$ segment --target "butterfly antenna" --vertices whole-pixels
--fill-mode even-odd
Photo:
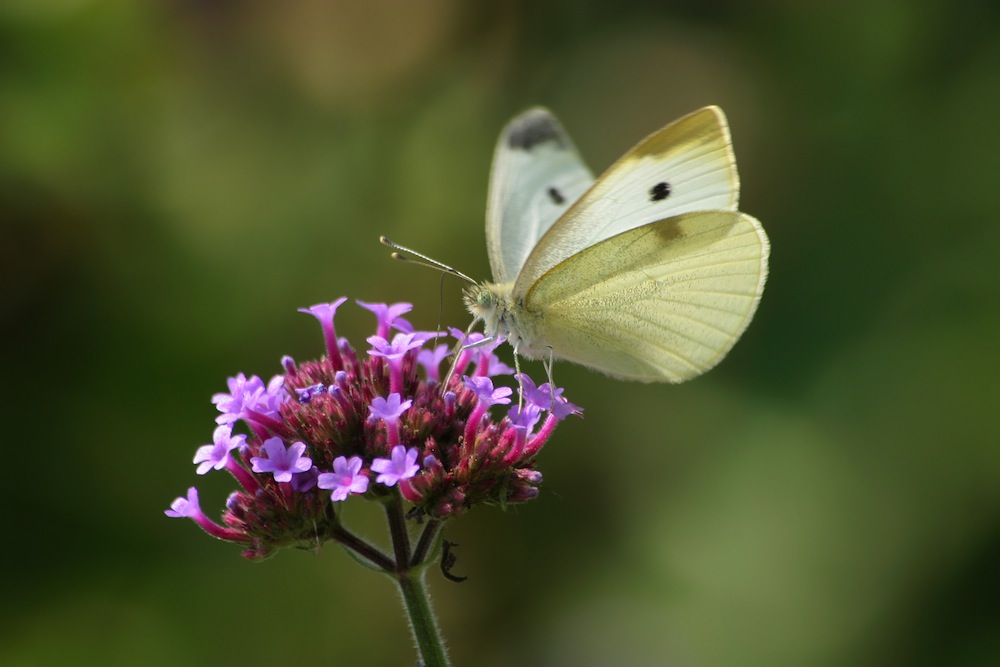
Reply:
[[[394,250],[390,257],[399,261],[407,262],[423,266],[437,270],[443,273],[455,276],[473,285],[477,285],[477,282],[463,273],[451,267],[426,256],[409,248],[397,244],[393,242],[385,236],[380,236],[380,242],[384,245]],[[411,254],[413,257],[406,256]],[[413,259],[414,256],[419,259]]]

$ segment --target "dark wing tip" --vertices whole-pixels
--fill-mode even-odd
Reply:
[[[557,145],[562,146],[564,142],[562,130],[558,122],[552,114],[543,108],[536,108],[525,112],[518,116],[509,124],[506,134],[506,140],[509,148],[529,151],[538,145],[550,141],[555,141]]]

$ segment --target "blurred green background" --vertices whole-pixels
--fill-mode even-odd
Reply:
[[[318,555],[290,551],[258,564],[162,511],[193,483],[214,515],[234,483],[223,474],[196,477],[190,458],[215,427],[210,397],[238,370],[270,377],[283,353],[307,360],[323,351],[319,328],[295,308],[343,296],[373,301],[412,301],[417,326],[433,328],[441,301],[437,275],[393,262],[375,239],[383,233],[475,276],[488,276],[483,227],[487,175],[495,137],[508,118],[534,103],[552,107],[598,173],[644,135],[701,105],[720,104],[728,113],[742,176],[742,209],[762,219],[773,243],[771,278],[755,321],[725,363],[705,377],[678,387],[622,383],[561,363],[555,376],[587,418],[564,423],[541,457],[546,480],[540,499],[507,512],[482,507],[449,526],[465,584],[429,577],[456,666],[1000,665],[1000,219],[1000,10],[995,2],[852,0],[841,2],[458,2],[3,0],[0,5],[0,290],[5,353],[3,547],[0,665],[413,665],[411,642],[392,585],[331,546]],[[338,331],[358,342],[373,329],[370,313],[346,306],[338,317]],[[456,281],[443,292],[444,322],[466,325]],[[355,519],[377,537],[381,526],[356,502]]]

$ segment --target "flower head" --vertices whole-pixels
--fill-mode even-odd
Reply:
[[[432,341],[436,334],[416,331],[402,316],[410,311],[410,304],[360,304],[377,316],[377,331],[368,340],[371,347],[357,353],[348,340],[336,336],[334,319],[345,298],[304,309],[321,323],[327,354],[316,361],[281,357],[281,373],[266,383],[260,377],[238,374],[227,381],[227,392],[212,397],[220,413],[212,444],[199,446],[194,458],[199,474],[226,469],[240,486],[226,501],[221,524],[211,521],[200,508],[196,488],[174,501],[167,515],[192,519],[213,536],[245,545],[244,556],[262,559],[283,546],[313,547],[343,534],[338,512],[330,507],[357,497],[380,499],[392,494],[412,504],[410,516],[445,520],[481,504],[509,504],[535,498],[542,476],[536,471],[536,457],[561,415],[578,410],[562,397],[562,389],[535,385],[526,375],[518,376],[525,404],[493,417],[489,411],[512,402],[512,387],[496,384],[509,369],[492,353],[499,340],[462,351],[446,386],[442,386],[441,366],[450,348]],[[477,333],[468,342],[483,342]]]

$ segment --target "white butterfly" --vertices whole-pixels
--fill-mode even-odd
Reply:
[[[563,358],[622,379],[679,383],[709,370],[725,356],[749,324],[762,294],[768,267],[769,241],[759,221],[737,210],[739,183],[725,116],[718,107],[705,107],[676,121],[645,138],[595,181],[562,127],[549,111],[536,107],[514,118],[502,131],[494,155],[489,189],[486,228],[487,246],[494,282],[475,284],[465,290],[465,302],[471,314],[484,324],[486,338],[506,338],[517,354],[534,359]]]

